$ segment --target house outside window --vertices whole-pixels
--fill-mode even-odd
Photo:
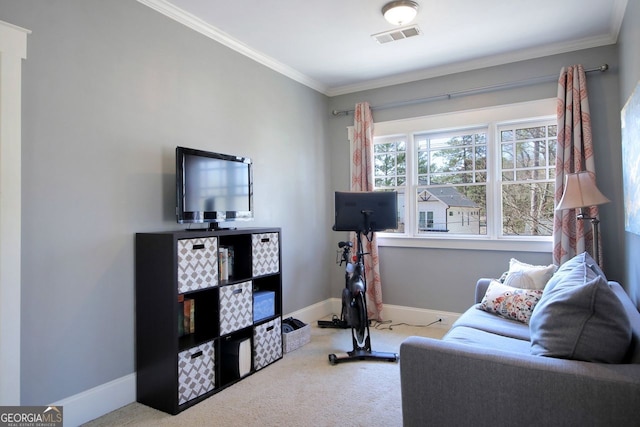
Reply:
[[[537,101],[394,122],[376,123],[374,143],[374,174],[376,191],[398,191],[399,229],[380,233],[383,243],[386,237],[395,245],[403,245],[399,239],[406,238],[414,239],[465,240],[504,242],[543,242],[535,247],[542,251],[550,251],[553,222],[557,128],[555,114],[555,98]],[[516,243],[512,247],[532,251],[533,245],[523,246]],[[491,245],[499,250],[508,246]]]

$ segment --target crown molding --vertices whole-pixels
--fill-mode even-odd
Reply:
[[[628,0],[616,0],[612,15],[611,32],[607,35],[535,48],[517,50],[513,52],[483,57],[473,60],[431,67],[421,70],[378,79],[374,79],[360,83],[330,87],[266,55],[251,48],[245,44],[197,17],[177,7],[166,0],[137,0],[137,1],[178,22],[283,75],[325,95],[332,97],[411,82],[505,64],[607,45],[616,43],[622,23]]]
[[[612,18],[610,27],[612,31],[610,35],[617,41],[618,36],[622,25],[628,2],[628,0],[616,0],[614,6],[612,13]]]
[[[326,94],[331,97],[401,84],[458,73],[464,72],[538,58],[580,50],[613,44],[617,41],[617,33],[604,36],[595,37],[564,43],[559,43],[539,48],[523,49],[508,53],[489,56],[473,60],[433,67],[419,71],[397,75],[386,78],[371,80],[361,83],[330,88]]]
[[[328,91],[328,87],[284,64],[251,48],[245,44],[199,18],[179,8],[165,0],[137,0],[138,2],[199,33],[245,56],[297,82],[326,95]]]

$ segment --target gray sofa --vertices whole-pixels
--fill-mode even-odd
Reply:
[[[631,324],[631,342],[622,363],[599,363],[536,355],[531,354],[531,338],[529,325],[477,309],[490,283],[490,279],[480,279],[476,285],[475,304],[459,318],[442,340],[419,337],[408,337],[400,346],[400,364],[403,422],[407,426],[640,426],[640,314],[619,284],[615,282],[606,282],[622,304]]]

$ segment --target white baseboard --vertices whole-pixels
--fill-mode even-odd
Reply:
[[[64,422],[65,427],[76,427],[136,401],[136,374],[132,373],[109,382],[51,404],[53,406],[63,406]],[[446,312],[392,305],[385,304],[383,310],[384,320],[390,320],[392,324],[403,323],[414,325],[426,325],[443,318],[443,323],[437,323],[432,326],[447,328],[461,315],[458,313]],[[330,298],[328,299],[288,314],[284,315],[283,318],[293,317],[309,324],[333,314],[339,315],[341,311],[341,298]]]
[[[387,304],[383,304],[383,317],[385,321],[391,321],[392,324],[403,323],[422,326],[431,324],[431,326],[440,327],[447,329],[460,317],[460,313],[449,312],[393,305]],[[293,317],[301,320],[306,323],[311,323],[317,320],[334,314],[339,316],[341,312],[341,298],[331,298],[324,301],[283,316],[284,318]],[[438,322],[439,318],[443,321]]]
[[[92,420],[136,401],[136,374],[132,373],[67,398],[61,400],[51,404],[51,406],[63,406],[64,427],[75,427]]]
[[[331,298],[296,311],[288,314],[283,315],[283,318],[293,317],[302,321],[308,324],[312,323],[329,315],[337,313],[339,315],[341,310],[340,306],[341,304],[341,300],[337,298]]]
[[[393,305],[383,304],[383,317],[385,321],[391,321],[392,324],[404,323],[414,325],[439,327],[447,329],[462,315],[459,313],[449,312]]]

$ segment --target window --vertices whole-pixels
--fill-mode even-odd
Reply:
[[[407,182],[407,153],[406,149],[407,145],[405,137],[378,138],[374,143],[374,188],[378,191],[398,191],[398,228],[395,232],[404,233],[405,229],[405,212],[404,193]]]
[[[547,122],[507,125],[498,127],[501,161],[500,165],[502,212],[502,234],[512,236],[551,236],[553,229],[553,218],[555,183],[555,164],[557,137],[557,125],[553,122]]]
[[[398,191],[399,228],[392,233],[385,233],[384,237],[436,239],[442,239],[514,242],[519,241],[551,242],[553,222],[557,128],[555,115],[555,99],[468,111],[394,122],[376,123],[374,143],[374,174],[376,191]],[[550,250],[548,243],[544,250]]]
[[[437,133],[424,133],[414,134],[412,139],[416,154],[415,169],[417,173],[416,204],[419,213],[426,211],[431,213],[431,227],[418,227],[418,234],[442,233],[480,235],[486,235],[486,199],[487,164],[487,128]],[[471,223],[471,213],[477,214]],[[454,213],[453,217],[448,213]]]

